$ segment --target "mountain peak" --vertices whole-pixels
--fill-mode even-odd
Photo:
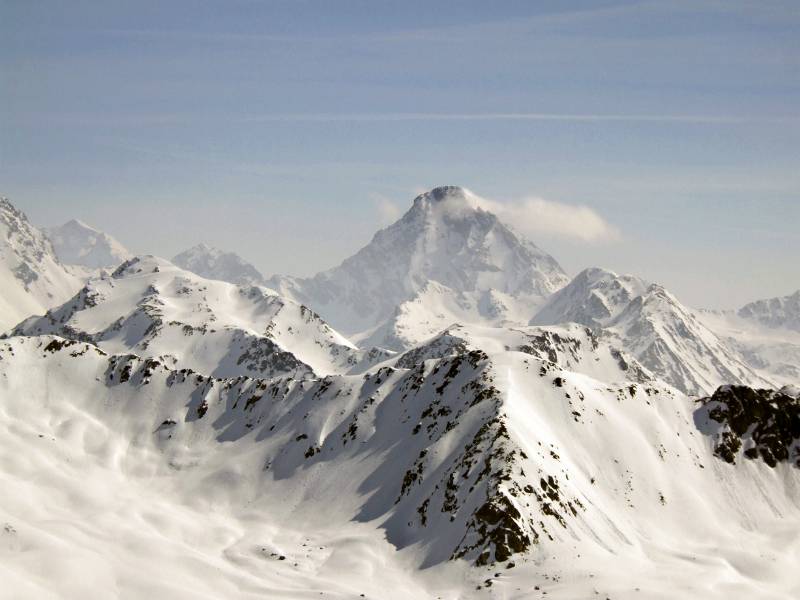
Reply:
[[[264,285],[264,278],[257,268],[233,252],[227,252],[204,243],[200,243],[172,258],[172,262],[181,268],[195,273],[205,278],[225,281],[239,285]]]
[[[439,186],[419,195],[414,199],[412,210],[426,209],[478,209],[478,197],[468,190],[458,186]]]
[[[463,187],[447,185],[449,186],[439,186],[419,195],[415,200],[415,202],[424,199],[439,202],[451,199],[466,199],[468,195],[473,195]]]
[[[74,218],[68,221],[62,225],[62,229],[70,228],[75,229],[79,229],[88,230],[99,233],[97,229],[82,221],[78,219]]]
[[[113,268],[129,258],[131,254],[119,241],[106,233],[78,219],[73,218],[60,226],[48,228],[44,231],[52,243],[55,252],[61,262],[70,265],[78,265],[92,269],[105,268]]]
[[[455,186],[435,187],[416,197],[411,208],[397,221],[376,233],[370,243],[337,267],[305,280],[275,277],[266,284],[305,304],[311,305],[338,329],[352,336],[372,335],[390,321],[396,326],[397,308],[409,302],[427,314],[415,316],[415,322],[426,324],[401,337],[405,340],[430,337],[432,328],[457,322],[526,322],[533,308],[568,281],[555,259],[504,225],[494,214],[481,208],[481,199],[467,189]]]

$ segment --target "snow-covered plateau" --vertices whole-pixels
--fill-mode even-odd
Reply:
[[[240,257],[201,244],[170,261],[150,255],[131,256],[108,236],[77,221],[65,251],[5,199],[0,206],[0,423],[0,598],[429,598],[792,599],[800,597],[800,294],[758,301],[731,312],[692,309],[659,284],[593,267],[570,279],[553,258],[491,214],[469,190],[445,186],[417,196],[408,212],[340,266],[306,279],[283,276],[264,277]],[[81,256],[103,256],[97,263],[76,261]]]

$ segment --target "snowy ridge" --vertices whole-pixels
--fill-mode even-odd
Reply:
[[[43,233],[30,223],[24,213],[16,208],[6,198],[0,198],[0,334],[31,314],[43,314],[47,308],[57,305],[71,296],[81,285],[80,279],[65,269],[56,256],[50,242]]]
[[[61,226],[44,229],[45,233],[50,240],[57,256],[62,263],[69,265],[77,265],[91,269],[114,268],[131,257],[131,253],[119,242],[115,238],[74,218]]]
[[[791,567],[800,557],[798,469],[784,462],[729,464],[714,455],[714,437],[703,432],[705,408],[661,385],[610,386],[521,352],[469,350],[407,368],[384,367],[362,376],[335,375],[313,380],[209,377],[133,356],[109,356],[90,344],[45,336],[0,342],[0,385],[12,434],[2,452],[35,442],[37,459],[16,465],[2,483],[13,496],[27,486],[32,469],[81,473],[82,485],[98,490],[99,481],[118,481],[120,464],[129,472],[120,493],[158,476],[162,511],[197,510],[156,531],[158,536],[194,536],[191,524],[212,505],[235,520],[217,523],[231,533],[210,544],[202,534],[193,549],[198,563],[218,574],[192,579],[189,563],[172,560],[172,581],[180,581],[187,598],[200,585],[219,590],[245,580],[261,592],[284,598],[321,587],[351,595],[481,597],[529,595],[535,582],[552,597],[574,598],[601,593],[616,597],[729,597],[731,589],[788,598],[798,591]],[[3,515],[16,541],[37,555],[64,552],[37,534],[36,516],[12,502]],[[73,553],[73,565],[97,561],[118,579],[150,555],[150,543],[140,543],[111,554]],[[299,534],[313,522],[348,534],[328,533],[310,550]],[[129,504],[130,517],[99,518],[115,531],[141,521],[139,503]],[[380,585],[394,580],[392,590],[351,576],[353,568],[381,568]],[[32,576],[28,562],[11,553],[7,569]],[[344,541],[357,533],[375,548],[372,555]],[[325,564],[341,564],[345,555],[359,561],[335,574]],[[747,548],[747,568],[731,573],[730,563],[742,560],[742,548]],[[84,505],[80,502],[59,509],[66,519]],[[31,498],[34,504],[52,504],[45,490]],[[769,501],[742,504],[741,497],[760,498],[769,489]],[[382,536],[399,552],[382,552]],[[92,441],[101,430],[106,442]],[[69,527],[56,536],[73,536]]]
[[[175,256],[172,261],[175,265],[208,279],[212,279],[224,281],[238,285],[266,285],[264,276],[252,265],[233,252],[226,252],[209,246],[205,244],[199,244]]]
[[[125,261],[111,276],[92,279],[72,300],[40,317],[31,318],[14,328],[14,335],[58,334],[66,338],[89,341],[110,353],[134,353],[146,357],[157,357],[216,376],[256,375],[263,377],[291,374],[296,377],[347,371],[362,363],[367,353],[361,352],[306,307],[281,298],[265,288],[207,280],[178,268],[167,261],[149,255]],[[388,357],[372,353],[372,360]]]
[[[547,369],[554,367],[586,375],[603,381],[618,382],[652,383],[656,378],[632,357],[609,344],[607,340],[599,339],[591,329],[575,324],[545,327],[496,328],[456,324],[414,348],[382,364],[407,368],[426,360],[448,357],[474,350],[484,350],[496,352],[512,351],[525,353],[548,363]]]
[[[7,587],[22,597],[319,598],[554,598],[677,599],[751,597],[787,600],[800,596],[795,566],[800,558],[800,391],[795,384],[800,376],[800,331],[794,327],[795,296],[752,303],[737,313],[690,310],[660,285],[593,267],[568,282],[556,261],[501,223],[468,190],[445,186],[418,196],[408,212],[340,266],[310,279],[273,277],[271,290],[251,264],[203,244],[176,257],[187,269],[150,255],[129,258],[110,273],[102,271],[83,285],[59,262],[48,239],[6,202],[0,204],[2,254],[0,299],[27,318],[0,339],[0,421],[5,431],[0,449],[0,558]],[[88,227],[79,223],[74,252],[101,255],[83,237]],[[55,301],[62,278],[70,291]],[[349,339],[327,324],[343,325]]]
[[[308,279],[275,276],[267,284],[284,295],[311,306],[336,327],[356,340],[369,338],[370,342],[398,349],[406,348],[454,322],[468,320],[481,324],[525,323],[531,310],[568,281],[562,269],[553,258],[508,228],[491,213],[479,208],[477,197],[467,190],[453,186],[436,188],[416,198],[410,210],[394,224],[378,232],[367,246],[335,268]],[[403,321],[403,313],[411,313],[409,320]]]
[[[596,329],[600,337],[607,336],[613,344],[627,351],[656,376],[680,390],[691,395],[702,395],[713,392],[720,385],[734,383],[768,386],[773,385],[771,380],[751,367],[741,355],[717,336],[697,313],[681,304],[675,297],[661,286],[630,276],[620,276],[610,271],[594,268],[581,273],[569,284],[554,294],[531,320],[531,324],[550,324],[571,321],[579,322]]]

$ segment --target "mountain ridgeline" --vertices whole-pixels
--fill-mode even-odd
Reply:
[[[0,416],[6,432],[0,445],[4,492],[0,554],[16,581],[72,598],[129,591],[134,595],[177,593],[179,597],[318,597],[322,590],[343,597],[437,597],[792,598],[799,591],[794,573],[800,554],[800,342],[798,294],[753,303],[733,312],[692,310],[660,284],[592,267],[569,279],[555,259],[483,208],[481,199],[463,188],[441,186],[418,196],[406,213],[339,266],[309,278],[265,277],[241,257],[200,244],[169,261],[150,255],[132,256],[110,236],[77,221],[43,233],[5,199],[0,205],[0,299],[6,334],[0,339]],[[44,580],[36,569],[46,562],[69,565],[69,572],[95,572],[111,575],[88,582],[59,571]],[[160,575],[142,583],[140,574],[158,568]],[[52,527],[53,517],[82,527]],[[97,552],[111,538],[114,551]]]

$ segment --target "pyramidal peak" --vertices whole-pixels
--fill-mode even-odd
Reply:
[[[396,222],[377,232],[366,246],[334,268],[306,279],[275,276],[266,282],[268,286],[301,303],[313,306],[335,327],[357,339],[367,336],[374,340],[376,330],[391,332],[386,340],[375,340],[377,345],[399,349],[431,336],[440,328],[454,322],[484,323],[527,322],[531,313],[548,296],[568,282],[566,275],[554,258],[508,227],[493,213],[482,208],[482,200],[467,189],[455,186],[441,186],[416,196],[410,209]],[[413,321],[427,325],[419,327],[396,322],[397,314],[413,314]],[[409,302],[410,306],[398,313],[397,308]],[[502,303],[491,301],[502,297]],[[389,344],[388,340],[404,342]],[[434,289],[429,282],[438,284]]]

